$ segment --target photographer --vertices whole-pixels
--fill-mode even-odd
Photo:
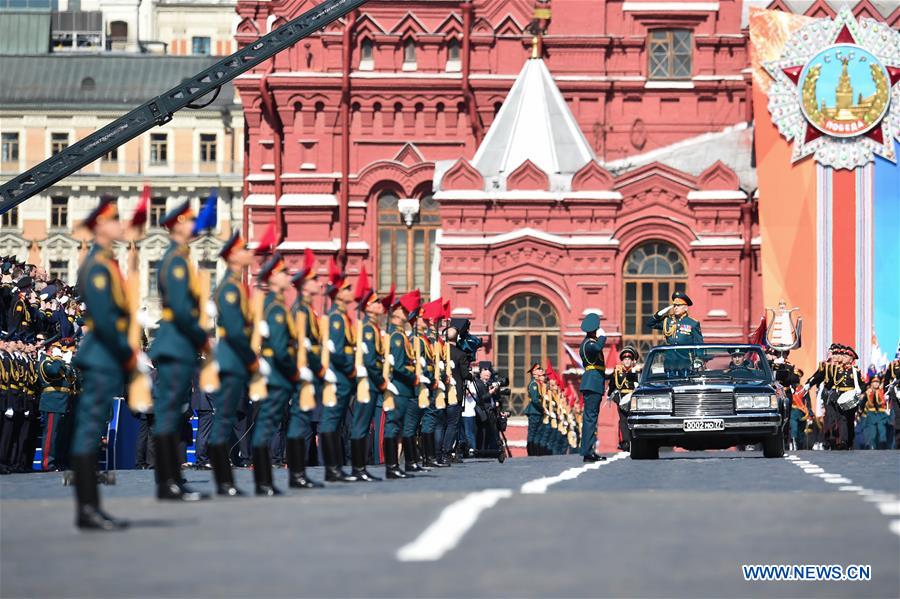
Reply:
[[[503,410],[501,389],[502,381],[493,375],[491,362],[480,362],[479,367],[479,377],[475,380],[476,440],[479,454],[488,457],[497,457],[502,462],[505,458],[505,448],[500,441],[500,434],[499,427],[508,415]]]

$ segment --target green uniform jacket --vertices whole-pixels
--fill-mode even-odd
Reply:
[[[263,339],[262,354],[271,366],[271,373],[268,379],[268,386],[292,389],[300,378],[297,368],[296,341],[296,334],[293,323],[288,316],[283,297],[272,292],[268,292],[265,297],[264,304],[264,317],[269,329],[269,336]]]
[[[658,312],[649,318],[646,324],[648,328],[663,331],[667,345],[698,345],[704,343],[700,323],[688,316],[684,316],[680,319],[668,315],[663,316]]]
[[[124,282],[111,251],[94,245],[79,270],[78,277],[78,287],[86,308],[86,324],[89,330],[79,345],[73,363],[80,368],[115,371],[120,370],[131,371],[136,365],[136,355],[128,342],[127,335],[130,324],[130,316],[124,291]]]
[[[414,354],[410,341],[401,330],[397,329],[390,334],[390,354],[393,358],[392,374],[391,379],[398,391],[400,396],[407,397],[414,397],[416,380]]]
[[[294,304],[292,308],[292,313],[295,323],[297,314],[302,310],[306,316],[306,324],[305,337],[308,342],[307,361],[307,367],[311,370],[314,375],[320,379],[324,377],[325,373],[322,367],[321,358],[321,335],[319,329],[319,324],[317,315],[311,306],[302,301],[298,300]]]
[[[366,316],[363,321],[363,338],[367,351],[364,355],[364,361],[370,383],[375,386],[378,390],[383,391],[386,387],[386,383],[383,376],[383,367],[382,344],[381,333],[377,326]]]
[[[69,399],[71,391],[68,374],[68,365],[61,359],[45,355],[39,365],[39,380],[41,388],[40,405],[39,409],[44,412],[65,413],[69,411]]]
[[[228,271],[216,289],[215,300],[217,308],[218,332],[219,341],[216,346],[216,360],[221,372],[245,377],[256,369],[257,357],[251,346],[252,322],[247,294],[238,273]]]
[[[198,358],[198,352],[207,344],[207,336],[199,324],[200,313],[197,280],[189,260],[189,249],[172,241],[162,259],[158,274],[158,287],[162,296],[162,318],[150,352],[150,357],[155,360],[163,358],[189,363],[196,362]]]
[[[602,393],[604,389],[605,367],[604,358],[602,353],[602,349],[605,344],[606,337],[602,336],[596,339],[586,336],[580,345],[579,352],[582,363],[585,370],[583,374],[580,386],[580,391],[586,392]]]
[[[527,390],[529,401],[525,409],[525,415],[540,415],[543,413],[542,404],[539,387],[536,381],[532,380],[528,385]]]

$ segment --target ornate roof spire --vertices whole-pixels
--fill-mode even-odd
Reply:
[[[532,49],[531,58],[536,59],[543,58],[543,45],[542,41],[543,35],[549,25],[551,18],[550,0],[536,0],[534,8],[533,17],[528,27],[528,31],[532,34]]]

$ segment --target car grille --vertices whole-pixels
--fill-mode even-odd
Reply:
[[[674,416],[716,416],[729,415],[734,414],[733,393],[727,392],[701,392],[699,393],[675,393],[673,399]]]

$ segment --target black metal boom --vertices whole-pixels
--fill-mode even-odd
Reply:
[[[184,108],[196,107],[198,101],[229,81],[364,4],[368,0],[326,0],[320,4],[233,54],[223,59],[175,87],[149,101],[4,184],[0,188],[0,214],[4,213],[130,140],[154,127],[168,122],[174,113]]]

